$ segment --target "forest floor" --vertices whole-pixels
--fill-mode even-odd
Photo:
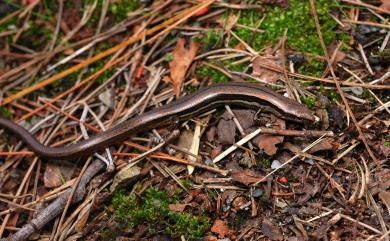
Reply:
[[[209,241],[251,240],[390,240],[390,40],[390,0],[266,0],[262,1],[182,0],[56,0],[33,0],[11,1],[1,0],[0,5],[0,118],[5,118],[25,128],[48,148],[74,145],[128,120],[138,117],[143,121],[162,106],[178,107],[177,100],[219,84],[222,91],[226,82],[244,82],[277,93],[263,96],[265,108],[250,109],[227,102],[190,118],[167,117],[161,124],[132,133],[123,142],[111,144],[93,154],[65,160],[40,157],[13,132],[0,126],[0,238],[11,240],[201,240]],[[205,99],[187,99],[196,105],[196,112],[209,104]],[[316,120],[310,123],[301,119],[302,109]]]

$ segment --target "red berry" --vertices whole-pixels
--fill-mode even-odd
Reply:
[[[286,177],[281,177],[280,179],[279,177],[279,182],[283,183],[287,183],[288,181]]]
[[[209,8],[210,7],[205,7],[196,12],[193,16],[199,16],[203,15],[208,12]]]

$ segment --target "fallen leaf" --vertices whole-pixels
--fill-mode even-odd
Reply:
[[[384,10],[386,11],[390,11],[390,1],[388,0],[381,0],[382,3],[379,7],[379,8]],[[382,12],[380,11],[376,11],[380,13]]]
[[[304,195],[298,199],[298,203],[301,204],[305,203],[312,197],[320,190],[320,186],[319,182],[315,182],[314,186],[306,182],[305,181],[304,186],[302,192],[303,190]]]
[[[266,219],[262,222],[262,226],[261,224],[263,234],[269,238],[271,240],[282,240],[284,239],[283,236],[280,231],[278,227],[276,226],[270,221]]]
[[[71,178],[74,172],[74,168],[72,167],[64,166],[56,164],[48,163],[46,167],[43,179],[45,187],[50,188],[54,188],[59,186],[63,184],[63,183]]]
[[[343,111],[339,107],[335,105],[331,105],[328,109],[330,119],[331,119],[330,123],[331,123],[333,127],[335,127],[342,128],[344,123],[344,117],[345,115]]]
[[[236,197],[233,201],[232,204],[233,209],[237,211],[244,208],[248,206],[248,203],[250,206],[250,202],[248,202],[244,196],[240,196]]]
[[[116,190],[118,186],[124,186],[137,180],[137,178],[141,176],[141,168],[137,166],[127,166],[120,170],[115,176],[112,184],[110,187],[110,191],[112,191],[112,192]]]
[[[244,130],[253,127],[255,124],[255,119],[256,111],[250,110],[243,110],[239,109],[237,110],[232,110],[234,114],[241,126]]]
[[[217,129],[218,141],[223,144],[231,145],[231,144],[235,143],[235,140],[236,126],[233,120],[231,115],[227,112],[224,112],[224,113],[221,118],[222,119],[218,122]]]
[[[185,48],[185,41],[183,38],[179,38],[175,49],[172,54],[174,58],[169,63],[170,73],[170,77],[171,75],[170,81],[173,86],[176,97],[180,97],[180,91],[187,71],[192,62],[196,55],[196,53],[200,45],[196,42],[191,41],[189,50]]]
[[[227,22],[225,26],[225,32],[229,33],[237,22],[238,20],[238,16],[234,14],[229,14],[231,15],[227,18]]]
[[[283,142],[284,138],[284,136],[280,136],[265,134],[261,134],[257,136],[251,141],[254,143],[267,154],[267,155],[272,156],[277,153],[277,149],[276,145]],[[285,129],[285,121],[281,119],[277,118],[274,124],[275,126],[272,128],[277,129]]]
[[[92,204],[89,204],[81,210],[75,223],[75,230],[78,232],[82,232],[84,227],[86,226],[90,213]]]
[[[344,60],[346,56],[347,55],[343,52],[339,50],[337,50],[336,56],[334,60],[335,63],[338,63]]]
[[[259,56],[253,60],[252,64],[253,66],[253,75],[260,79],[262,81],[266,83],[274,83],[279,79],[280,75],[279,73],[271,70],[261,66],[265,65],[267,66],[281,68],[281,56],[280,51],[277,51],[275,56],[271,54],[272,50],[270,47],[269,49],[265,50],[267,55],[263,56]]]
[[[390,154],[390,147],[385,144],[385,140],[378,140],[380,141],[375,141],[372,146],[373,149],[377,154],[382,155],[386,158],[389,158]]]
[[[180,204],[176,203],[178,204],[169,204],[169,208],[171,211],[178,212],[183,212],[185,210],[186,204]]]
[[[218,155],[222,153],[222,145],[219,145],[217,146],[212,150],[210,155],[211,159],[215,159]]]
[[[209,142],[213,142],[214,140],[215,135],[217,130],[215,126],[213,126],[207,131],[206,135],[207,139]]]
[[[257,182],[263,179],[264,176],[258,174],[254,171],[249,169],[245,169],[241,171],[233,171],[231,175],[232,180],[243,184],[248,186]],[[266,181],[265,179],[264,181]]]
[[[202,240],[207,241],[217,241],[218,239],[216,237],[212,236],[207,236]]]
[[[333,146],[332,142],[330,138],[328,138],[321,140],[319,143],[308,150],[308,153],[312,154],[313,153],[320,151],[333,150]]]
[[[388,210],[388,211],[390,215],[390,192],[388,192],[386,191],[381,189],[379,192],[379,197],[386,206]]]
[[[216,219],[211,229],[211,232],[218,234],[219,239],[220,238],[224,238],[229,232],[229,229],[225,221],[223,221],[219,219]]]
[[[326,240],[327,232],[329,228],[330,225],[328,223],[324,223],[317,227],[316,230],[310,235],[313,239],[314,240]]]

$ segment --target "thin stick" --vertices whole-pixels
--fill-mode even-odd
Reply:
[[[26,88],[19,92],[15,94],[4,99],[0,106],[8,104],[12,101],[44,87],[54,82],[55,81],[67,76],[72,73],[82,68],[103,58],[142,39],[144,35],[139,34],[131,37],[125,41],[101,53],[94,56],[55,75],[37,84],[30,87]],[[184,12],[179,14],[156,26],[145,32],[145,35],[148,36],[153,34],[165,27],[167,28],[152,38],[154,40],[158,36],[172,29],[192,16],[199,10],[213,3],[216,0],[208,0],[195,6]],[[119,63],[121,61],[115,61],[115,63]],[[166,26],[170,25],[169,27]]]
[[[374,22],[361,21],[355,20],[344,20],[343,22],[351,23],[356,24],[371,26],[382,28],[385,28],[390,29],[390,25],[386,24],[382,24]]]
[[[286,165],[288,164],[300,156],[301,155],[297,154],[291,158],[281,165],[276,169],[272,171],[266,175],[259,181],[253,184],[253,186],[257,186],[257,185],[265,180],[270,176]],[[301,152],[304,153],[316,145],[321,142],[324,136],[325,135],[323,135],[315,141],[303,149]]]
[[[328,54],[326,46],[323,39],[320,25],[315,7],[314,0],[309,0],[310,4],[311,13],[314,19],[318,36],[324,53],[332,76],[335,84],[345,106],[352,119],[359,134],[360,138],[363,142],[370,156],[375,162],[376,163],[378,168],[380,169],[380,162],[375,156],[368,144],[363,132],[362,131],[354,115],[344,94],[340,86],[339,82],[335,73]]]
[[[258,129],[247,135],[239,141],[233,145],[231,146],[223,152],[216,157],[213,161],[213,163],[216,163],[220,161],[224,158],[230,153],[235,150],[240,146],[244,144],[259,134],[262,130],[262,128],[258,128]]]

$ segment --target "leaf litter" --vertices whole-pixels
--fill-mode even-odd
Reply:
[[[39,140],[51,146],[62,146],[77,142],[82,134],[78,124],[83,123],[85,131],[91,136],[120,122],[164,105],[216,82],[237,81],[261,82],[279,93],[307,105],[320,120],[310,125],[280,118],[263,107],[256,111],[240,106],[221,107],[206,115],[209,121],[203,124],[197,119],[161,127],[130,137],[128,142],[109,148],[117,169],[110,173],[96,156],[84,170],[84,158],[64,165],[37,158],[13,136],[0,130],[0,207],[3,218],[0,236],[19,240],[52,238],[56,240],[126,240],[130,239],[157,240],[389,240],[390,207],[389,132],[389,44],[388,21],[378,21],[389,14],[389,2],[336,1],[330,9],[328,2],[320,0],[313,5],[297,0],[256,2],[246,1],[132,1],[60,1],[21,1],[0,3],[0,7],[9,11],[0,18],[0,114],[29,127]],[[316,11],[325,44],[332,64],[328,65],[317,34],[314,12]],[[310,131],[332,131],[333,135],[319,138]],[[82,116],[86,106],[95,114],[94,118]],[[180,129],[179,137],[172,140],[168,138],[174,129]],[[334,74],[340,82],[342,93],[336,88]],[[71,187],[76,183],[80,184],[70,198]],[[314,140],[319,140],[315,146],[303,152]],[[362,129],[367,146],[356,128]],[[109,158],[106,153],[100,153],[99,159]],[[185,166],[196,166],[190,173]],[[105,54],[113,47],[117,48],[110,54]],[[79,70],[71,69],[80,63]],[[358,124],[353,123],[352,113]]]

